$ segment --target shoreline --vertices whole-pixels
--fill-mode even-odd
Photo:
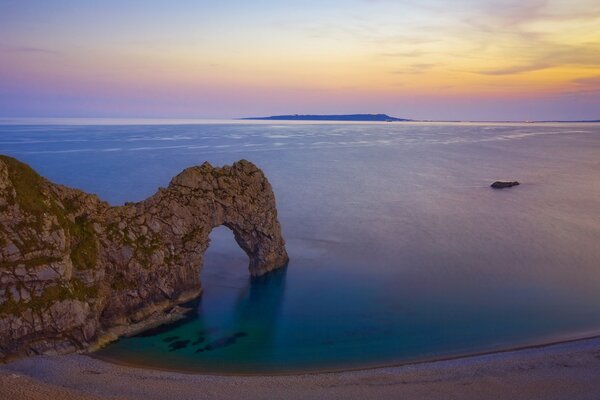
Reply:
[[[104,331],[101,331],[99,337],[84,350],[79,352],[81,354],[90,354],[118,340],[122,337],[130,337],[162,326],[176,323],[187,318],[189,314],[193,312],[195,308],[188,306],[199,299],[203,290],[201,287],[198,291],[188,291],[181,293],[177,299],[155,304],[148,307],[137,312],[133,317],[136,322],[124,323],[120,325],[116,325]]]
[[[237,372],[221,372],[199,371],[152,366],[132,361],[119,360],[99,355],[94,352],[80,354],[106,363],[134,369],[143,370],[176,373],[187,375],[213,376],[220,377],[277,377],[306,376],[328,374],[334,374],[366,371],[390,368],[396,368],[440,362],[460,360],[492,355],[538,349],[583,341],[594,340],[600,341],[600,330],[576,335],[564,335],[542,341],[502,348],[462,353],[454,355],[447,355],[410,359],[404,361],[353,367],[327,368],[319,370],[307,371],[272,372],[245,373]]]
[[[596,337],[540,347],[454,359],[399,366],[340,372],[313,374],[250,376],[234,376],[179,373],[128,367],[102,361],[87,355],[43,356],[20,360],[10,364],[0,365],[0,398],[23,399],[44,399],[49,398],[97,400],[112,399],[150,400],[170,398],[184,399],[210,398],[244,399],[253,398],[319,399],[397,397],[417,399],[479,399],[483,398],[506,399],[596,399],[600,389],[600,338]]]

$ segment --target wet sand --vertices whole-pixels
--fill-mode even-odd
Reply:
[[[83,355],[29,358],[0,366],[0,399],[131,399],[135,400],[174,399],[269,399],[274,398],[297,399],[355,399],[378,398],[427,399],[600,399],[600,337],[541,347],[450,360],[384,368],[334,373],[281,376],[220,376],[185,374],[174,372],[150,370],[113,364]]]

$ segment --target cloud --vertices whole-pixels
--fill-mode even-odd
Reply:
[[[597,76],[594,76],[579,78],[572,80],[572,83],[574,83],[578,85],[596,87],[596,86],[600,88],[600,75],[595,75]]]
[[[500,29],[517,26],[527,22],[541,18],[549,4],[549,0],[531,0],[527,1],[517,0],[512,0],[502,4],[492,3],[483,3],[483,12],[480,12],[491,26],[492,30]]]
[[[420,74],[424,73],[438,65],[439,64],[433,63],[414,63],[405,67],[391,72],[393,74]]]
[[[377,55],[381,57],[400,58],[407,58],[418,57],[422,56],[426,54],[424,51],[420,50],[409,50],[407,51],[400,51],[384,52],[377,54]]]
[[[584,89],[573,90],[563,91],[559,93],[560,95],[575,96],[586,96],[594,98],[598,101],[600,101],[600,97],[596,97],[600,94],[600,87],[596,88]]]
[[[514,32],[526,32],[529,24],[537,22],[573,22],[594,20],[600,17],[600,4],[594,1],[578,0],[567,3],[560,0],[519,0],[487,1],[483,0],[469,6],[471,11],[463,18],[463,22],[473,25],[477,28],[489,32],[506,32],[510,30]],[[464,0],[465,6],[469,4],[468,0]]]
[[[3,52],[12,53],[35,54],[51,55],[55,56],[62,55],[62,53],[58,51],[47,49],[36,47],[19,46],[15,47],[6,47]]]
[[[526,65],[522,65],[504,68],[488,70],[480,71],[475,72],[482,75],[511,75],[523,73],[536,71],[546,69],[553,67],[553,65],[548,63],[539,62]]]
[[[577,0],[567,5],[560,0],[456,0],[452,7],[439,0],[363,0],[364,3],[388,11],[385,15],[414,16],[392,25],[387,24],[387,16],[379,19],[376,26],[369,32],[365,31],[362,39],[377,45],[379,52],[374,56],[382,58],[415,59],[423,63],[439,62],[443,58],[445,64],[459,70],[490,76],[509,76],[566,66],[586,68],[600,66],[600,43],[570,42],[560,32],[581,29],[588,25],[592,30],[596,20],[600,18],[600,3],[590,0]],[[409,66],[390,73],[419,73],[420,69]],[[424,9],[431,16],[430,20],[420,18]],[[591,32],[587,37],[592,39]]]
[[[587,43],[579,45],[564,45],[538,40],[534,44],[530,44],[531,50],[524,55],[521,63],[511,66],[488,70],[472,71],[475,73],[483,75],[511,75],[564,66],[573,66],[600,67],[600,43]]]

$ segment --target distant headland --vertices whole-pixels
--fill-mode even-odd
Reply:
[[[283,115],[263,117],[257,117],[239,118],[242,120],[267,120],[290,121],[355,121],[378,122],[388,122],[409,121],[413,120],[393,117],[383,114],[355,114],[333,115],[303,115],[296,114],[292,115]]]

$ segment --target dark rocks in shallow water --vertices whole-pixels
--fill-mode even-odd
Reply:
[[[171,337],[167,337],[163,339],[163,342],[171,342],[175,340],[179,339],[179,336],[169,336]]]
[[[191,344],[193,345],[197,345],[206,341],[205,337],[200,337]]]
[[[520,185],[521,184],[517,181],[497,181],[491,184],[491,188],[498,189],[511,188],[511,187]]]
[[[190,340],[179,340],[172,342],[169,346],[169,351],[173,351],[181,349],[188,347]]]
[[[246,332],[238,332],[233,335],[226,336],[220,339],[218,339],[208,344],[203,347],[196,350],[196,353],[207,351],[211,351],[220,348],[226,347],[235,344],[237,340],[248,335]]]

